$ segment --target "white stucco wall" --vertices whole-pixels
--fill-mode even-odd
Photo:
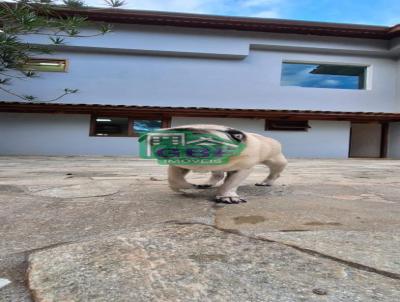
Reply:
[[[14,81],[12,88],[22,94],[31,94],[47,99],[53,98],[65,88],[79,88],[79,93],[65,97],[61,102],[72,103],[118,104],[169,106],[189,106],[235,108],[325,110],[338,111],[393,111],[399,106],[396,97],[397,66],[392,60],[367,57],[357,57],[283,52],[263,50],[252,50],[244,60],[226,60],[203,58],[192,58],[115,54],[83,53],[58,53],[55,57],[69,59],[68,73],[42,73],[40,78],[27,81]],[[371,90],[359,90],[293,87],[280,85],[282,60],[329,62],[369,65],[371,74]],[[3,100],[9,100],[13,98],[2,93],[0,97]]]
[[[397,123],[390,123],[389,130],[388,155],[388,157],[391,158],[400,159],[400,122],[395,122]]]
[[[86,115],[32,114],[0,113],[0,155],[115,155],[138,156],[138,138],[89,137],[90,116]],[[264,121],[252,119],[178,118],[172,118],[172,126],[196,123],[210,123],[226,125],[276,138],[282,143],[286,156],[291,157],[334,158],[347,158],[348,153],[349,131],[349,122],[333,122],[311,121],[310,124],[312,128],[307,132],[264,131]]]
[[[44,100],[54,98],[67,87],[80,89],[80,93],[65,97],[62,101],[68,103],[79,103],[214,107],[235,108],[298,109],[344,111],[369,111],[388,112],[400,110],[400,96],[397,87],[400,75],[397,63],[390,51],[389,41],[299,35],[243,32],[222,30],[209,30],[154,26],[124,25],[116,24],[113,33],[99,37],[80,39],[69,39],[67,45],[60,48],[65,50],[55,53],[52,57],[69,59],[68,73],[41,73],[40,78],[27,81],[14,81],[12,88],[22,94],[35,95]],[[289,87],[280,85],[281,65],[283,60],[346,64],[356,64],[369,66],[370,89],[364,90]],[[19,100],[0,91],[0,100]],[[36,42],[44,41],[42,37],[35,35]]]
[[[78,88],[80,93],[64,97],[61,102],[78,103],[205,107],[353,111],[400,112],[400,63],[398,59],[400,40],[392,41],[282,34],[278,34],[152,26],[115,24],[114,32],[100,37],[68,40],[67,46],[62,46],[51,57],[69,60],[67,73],[41,73],[39,78],[22,81],[15,80],[10,88],[21,94],[34,95],[43,100],[51,99],[60,94],[64,88]],[[111,138],[89,137],[89,115],[0,114],[0,154],[89,155],[136,155],[138,147],[136,138]],[[350,122],[311,121],[312,128],[307,132],[296,132],[264,131],[264,121],[251,119],[173,118],[173,125],[197,122],[220,123],[274,137],[282,142],[286,153],[290,157],[319,157],[348,158]],[[280,86],[281,66],[283,60],[328,63],[368,65],[369,88],[365,90],[353,90]],[[396,144],[400,137],[400,127],[399,123],[391,125],[389,155],[400,157],[400,152]],[[17,101],[18,99],[0,91],[0,101]],[[35,35],[32,41],[39,43],[45,41],[43,37]]]
[[[108,34],[90,38],[67,39],[67,44],[58,48],[68,47],[92,49],[103,49],[109,53],[113,51],[137,53],[164,53],[164,54],[213,56],[240,57],[247,56],[250,48],[274,49],[278,47],[282,49],[293,51],[314,49],[320,52],[375,55],[380,56],[391,56],[391,48],[397,48],[397,43],[385,40],[338,37],[329,37],[308,35],[268,33],[232,30],[188,28],[167,26],[128,24],[113,24],[113,30]],[[36,35],[22,37],[32,43],[43,44],[50,43],[46,36]],[[90,36],[99,32],[93,28],[88,28],[83,30],[81,34]]]
[[[348,156],[350,123],[340,121],[310,121],[311,128],[306,132],[284,131],[264,131],[264,120],[260,119],[243,119],[221,118],[199,118],[177,117],[172,119],[172,126],[179,126],[194,123],[217,124],[224,125],[250,132],[256,133],[274,138],[281,142],[284,154],[289,157],[310,158],[347,158]]]
[[[138,149],[137,138],[97,137],[89,137],[90,115],[34,114],[0,113],[0,155],[129,155],[137,155]]]

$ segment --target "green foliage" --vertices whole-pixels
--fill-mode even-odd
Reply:
[[[7,2],[0,2],[0,90],[17,97],[25,101],[43,101],[32,95],[21,95],[4,87],[4,85],[10,85],[12,81],[36,76],[36,72],[30,71],[23,68],[30,59],[38,55],[51,53],[55,47],[62,45],[66,43],[66,38],[85,37],[90,37],[99,35],[103,35],[111,31],[111,26],[107,24],[98,25],[98,33],[91,35],[81,35],[81,29],[89,24],[85,17],[75,15],[71,16],[62,15],[62,8],[76,9],[80,11],[87,9],[84,2],[80,0],[63,0],[62,5],[56,5],[54,0],[18,0],[13,3]],[[42,46],[25,42],[23,37],[27,35],[40,35],[47,36],[52,47],[48,46]],[[68,94],[77,93],[77,89],[65,88],[63,93],[59,96],[49,101],[55,101]],[[112,7],[118,7],[124,4],[124,1],[118,0],[105,0]]]
[[[77,0],[63,0],[63,4],[68,7],[71,8],[76,8],[76,9],[85,7],[85,3],[83,1]]]
[[[54,45],[59,45],[64,44],[65,39],[64,38],[55,36],[56,37],[50,36],[49,35],[49,39],[53,42]]]
[[[123,6],[125,3],[125,1],[123,0],[104,0],[106,4],[110,6],[111,7],[115,8]]]
[[[112,25],[110,24],[103,24],[99,27],[101,28],[99,29],[102,34],[107,34],[105,33],[111,32],[112,28]]]

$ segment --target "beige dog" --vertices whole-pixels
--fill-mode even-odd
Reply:
[[[258,164],[263,164],[269,167],[270,172],[264,181],[255,185],[262,186],[271,186],[287,165],[287,161],[281,151],[281,146],[279,142],[273,139],[254,133],[248,133],[227,127],[215,125],[188,125],[166,129],[164,130],[183,129],[198,133],[206,133],[216,135],[223,138],[233,140],[244,143],[245,147],[239,156],[234,156],[230,158],[228,163],[223,165],[195,166],[190,165],[184,166],[169,166],[168,173],[168,179],[170,188],[175,191],[179,191],[183,189],[189,189],[196,188],[201,189],[215,186],[224,179],[223,185],[219,186],[217,193],[216,202],[234,204],[247,201],[239,197],[236,191],[238,187],[250,173],[253,167]],[[195,185],[186,181],[185,176],[190,170],[197,171],[210,171],[212,174],[210,179],[204,185]],[[225,172],[228,173],[225,179]]]

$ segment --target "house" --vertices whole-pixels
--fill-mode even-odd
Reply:
[[[75,11],[59,8],[59,14],[87,16],[90,21],[113,23],[113,32],[99,37],[71,39],[50,56],[43,56],[34,62],[45,69],[39,78],[26,81],[14,82],[13,89],[49,100],[65,88],[79,89],[79,93],[69,95],[57,102],[45,103],[20,102],[17,98],[4,93],[0,93],[0,155],[120,155],[137,156],[139,152],[138,135],[141,131],[194,123],[222,124],[272,137],[282,142],[285,154],[290,157],[317,158],[379,157],[400,158],[400,25],[389,27],[202,15],[113,9],[103,9]],[[38,44],[47,43],[41,35],[27,38]],[[93,34],[93,28],[86,28],[84,34]]]

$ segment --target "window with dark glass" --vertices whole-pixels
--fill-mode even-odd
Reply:
[[[299,121],[279,120],[266,120],[265,125],[265,130],[274,131],[308,131],[309,127],[310,128],[308,121]]]
[[[325,88],[348,89],[365,89],[366,75],[367,66],[361,66],[341,65],[325,64],[300,63],[283,62],[282,66],[281,81],[281,86],[291,86],[306,87]]]
[[[124,117],[102,116],[97,116],[92,118],[90,135],[94,136],[113,137],[139,136],[143,133],[156,130],[167,126],[167,121],[160,119],[148,119],[138,118]]]

